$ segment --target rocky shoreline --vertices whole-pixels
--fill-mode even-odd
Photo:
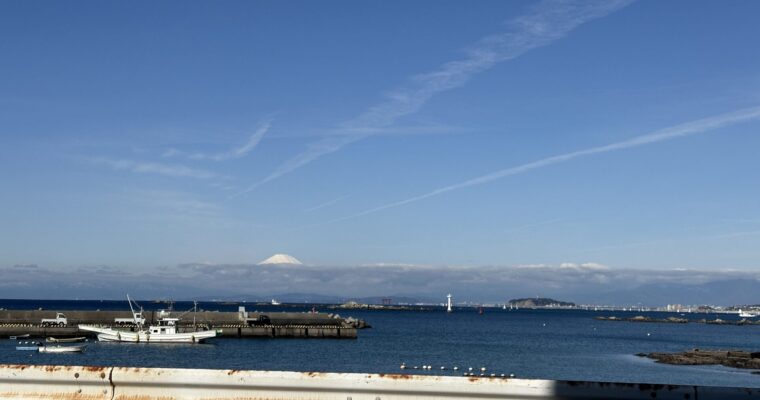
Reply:
[[[681,324],[690,323],[699,323],[717,325],[760,325],[760,321],[756,321],[745,319],[734,321],[725,320],[718,318],[714,320],[701,319],[699,320],[690,320],[683,318],[670,317],[666,318],[655,318],[643,316],[637,316],[629,318],[624,318],[613,316],[605,317],[604,315],[593,318],[597,320],[608,321],[641,322],[658,323],[677,323]]]
[[[641,353],[636,355],[638,356],[653,359],[660,363],[675,365],[722,365],[728,367],[747,369],[756,369],[760,370],[760,352],[751,352],[739,350],[706,350],[694,349],[692,350],[676,353]],[[755,374],[760,373],[760,371],[754,371]]]

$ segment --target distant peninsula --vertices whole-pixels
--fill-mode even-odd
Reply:
[[[524,308],[536,308],[559,307],[574,307],[577,305],[575,303],[562,301],[549,298],[543,298],[537,297],[535,298],[525,298],[513,299],[508,301],[507,306],[517,307]]]

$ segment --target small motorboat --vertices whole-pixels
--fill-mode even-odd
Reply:
[[[82,353],[85,349],[87,345],[69,346],[63,346],[58,345],[54,346],[41,346],[37,348],[40,353]]]
[[[49,337],[45,340],[48,342],[57,343],[72,343],[83,342],[87,340],[87,338],[85,337],[63,338],[59,338]]]
[[[39,342],[19,342],[19,346],[16,346],[16,350],[27,351],[38,351],[39,347],[43,344]]]
[[[14,340],[28,338],[30,337],[30,334],[22,334],[24,335],[19,335],[9,336],[10,341],[11,340]]]

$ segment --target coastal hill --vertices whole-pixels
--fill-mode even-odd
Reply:
[[[561,301],[549,298],[541,298],[537,297],[535,298],[522,298],[509,300],[507,305],[516,307],[527,308],[552,307],[574,307],[576,303]]]

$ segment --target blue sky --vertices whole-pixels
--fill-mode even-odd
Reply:
[[[35,264],[55,269],[108,265],[137,271],[185,263],[248,264],[282,251],[313,265],[409,264],[481,266],[549,265],[595,263],[614,268],[658,270],[679,268],[756,270],[760,264],[760,158],[760,54],[753,44],[760,35],[760,3],[747,1],[591,2],[416,1],[353,2],[60,2],[0,2],[0,180],[0,265]]]

